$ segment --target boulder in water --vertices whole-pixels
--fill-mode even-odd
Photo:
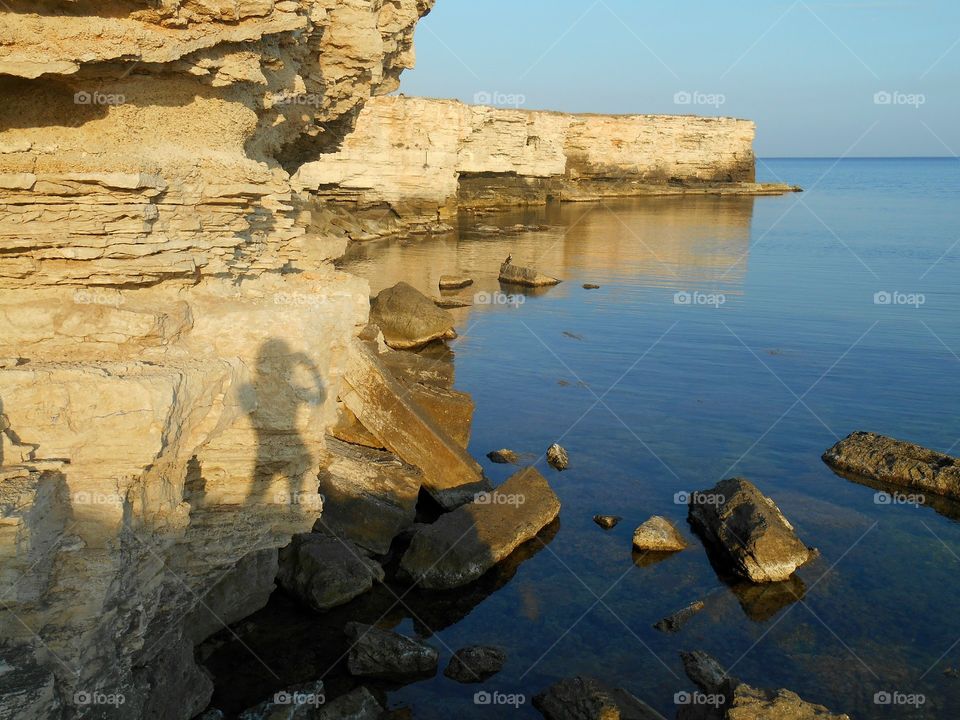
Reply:
[[[437,340],[456,338],[453,316],[439,307],[429,298],[405,282],[399,282],[392,287],[383,290],[371,301],[370,320],[378,325],[382,331],[386,344],[395,349],[411,349],[420,347]]]

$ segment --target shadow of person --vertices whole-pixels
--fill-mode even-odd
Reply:
[[[249,415],[256,437],[256,452],[247,503],[294,503],[300,489],[298,480],[313,464],[314,458],[299,432],[301,409],[305,407],[317,407],[325,401],[326,393],[321,375],[316,365],[305,353],[293,351],[283,339],[270,339],[261,346],[257,356],[253,381],[241,387],[238,392],[240,405]],[[286,480],[286,488],[273,488],[278,477]]]

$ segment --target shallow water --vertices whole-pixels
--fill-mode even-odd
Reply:
[[[456,611],[415,593],[390,612],[401,632],[418,632],[441,650],[441,669],[456,648],[477,643],[502,645],[510,657],[504,671],[479,687],[438,677],[389,692],[390,707],[411,706],[415,718],[539,717],[528,699],[557,679],[581,672],[626,688],[672,718],[675,692],[693,687],[683,675],[679,650],[705,649],[751,685],[786,688],[856,718],[960,717],[960,681],[944,673],[960,665],[960,527],[953,503],[919,506],[876,504],[875,489],[837,476],[819,460],[822,452],[854,429],[874,430],[948,452],[960,449],[960,293],[957,282],[960,265],[960,162],[953,160],[763,160],[760,179],[806,186],[805,194],[766,198],[658,198],[562,206],[462,220],[456,236],[355,245],[342,266],[369,279],[373,293],[402,279],[435,296],[439,274],[460,269],[478,281],[461,295],[506,293],[512,302],[455,310],[460,338],[450,344],[456,355],[457,387],[473,393],[477,407],[470,449],[494,481],[506,479],[512,468],[488,463],[484,454],[501,446],[532,454],[564,503],[560,523],[529,556],[461,599]],[[822,551],[791,586],[758,591],[722,580],[685,524],[686,508],[675,496],[734,475],[746,476],[777,501],[804,541]],[[218,677],[216,704],[244,707],[262,698],[254,695],[324,674],[338,655],[322,621],[278,596],[267,609],[239,627],[239,636],[282,678],[264,677],[264,666],[236,642],[218,648],[208,663]],[[654,513],[668,516],[694,541],[690,549],[656,563],[634,563],[630,540],[634,527]],[[507,254],[566,281],[555,288],[522,296],[495,281],[499,264]],[[652,629],[657,620],[699,598],[707,607],[673,636]],[[477,224],[546,223],[551,231],[489,237],[470,230]],[[474,704],[479,689],[526,695],[517,711]],[[569,449],[572,468],[560,475],[546,466],[541,453],[555,440]],[[924,694],[924,705],[876,705],[875,693]],[[363,613],[375,621],[396,598],[388,595],[362,602]],[[598,512],[624,516],[617,528],[604,532],[590,519]],[[876,304],[875,294],[885,292],[909,304]]]

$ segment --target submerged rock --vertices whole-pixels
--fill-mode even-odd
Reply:
[[[283,588],[315,610],[322,611],[341,605],[370,590],[375,582],[381,582],[385,576],[380,564],[363,556],[360,550],[347,540],[319,533],[306,533],[293,536],[290,545],[280,551],[280,566],[277,579]]]
[[[666,720],[660,714],[624,689],[611,688],[590,677],[577,676],[559,681],[533,698],[533,704],[542,714],[548,720]]]
[[[439,657],[438,652],[428,644],[374,626],[356,622],[351,622],[343,629],[352,642],[348,655],[348,669],[352,675],[377,678],[392,681],[403,681],[408,679],[433,676],[437,672]]]
[[[492,462],[499,464],[515,464],[519,462],[519,455],[514,451],[507,449],[500,449],[488,453],[487,456]]]
[[[318,681],[285,689],[277,692],[269,699],[240,713],[239,720],[314,720],[318,715],[318,710],[325,702],[325,691],[323,681]]]
[[[549,464],[557,470],[560,471],[566,470],[569,466],[569,458],[566,450],[560,445],[555,443],[549,447],[546,454],[546,458]]]
[[[456,651],[444,671],[444,675],[461,683],[475,683],[484,681],[499,672],[502,668],[506,661],[506,655],[504,651],[496,647],[484,646],[469,646]]]
[[[587,290],[599,289],[601,286],[597,284],[591,283],[584,283],[582,287]]]
[[[605,529],[611,529],[617,525],[622,519],[620,516],[608,515],[594,515],[593,520],[596,524]]]
[[[384,708],[370,691],[364,687],[359,687],[349,693],[338,698],[323,706],[316,716],[317,720],[379,720],[384,712]]]
[[[500,267],[499,278],[501,282],[532,287],[539,287],[555,285],[561,282],[559,279],[541,274],[535,269],[512,264],[512,258],[508,257]]]
[[[395,349],[409,349],[421,347],[436,340],[455,338],[454,319],[448,312],[436,306],[433,301],[405,282],[399,282],[392,287],[382,290],[370,303],[370,320],[378,325],[382,331],[387,345]]]
[[[655,624],[654,628],[662,632],[671,633],[679,631],[685,623],[705,608],[705,603],[701,600],[697,600],[678,611],[662,619]]]
[[[773,501],[761,493],[752,483],[741,477],[720,481],[714,488],[691,494],[689,508],[689,521],[722,560],[726,562],[734,573],[755,583],[766,583],[786,580],[802,565],[816,554],[798,539],[793,528]]]
[[[436,522],[416,533],[401,561],[401,569],[412,579],[425,588],[444,589],[462,586],[477,579],[552,522],[559,514],[560,502],[542,475],[535,468],[529,467],[517,472],[494,492],[479,495],[474,501],[440,517]]]
[[[473,279],[468,276],[460,274],[448,274],[440,276],[439,287],[442,290],[454,290],[464,288],[474,283]]]
[[[859,474],[871,479],[960,500],[960,459],[907,442],[868,432],[854,432],[836,444],[823,455],[823,460],[834,469]]]
[[[662,516],[653,516],[634,530],[633,545],[637,550],[655,552],[673,552],[685,549],[689,545],[672,523]]]

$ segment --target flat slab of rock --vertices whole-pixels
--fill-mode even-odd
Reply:
[[[533,698],[533,704],[547,720],[666,720],[662,715],[623,689],[611,688],[592,678],[577,676],[559,681]]]
[[[460,274],[446,274],[440,276],[439,283],[439,288],[442,290],[454,290],[463,288],[473,284],[473,279],[466,275]]]
[[[272,698],[244,711],[239,714],[239,720],[312,720],[317,718],[319,709],[325,703],[325,693],[323,681],[315,682],[288,688],[275,693]]]
[[[685,549],[689,545],[673,524],[663,516],[653,516],[635,529],[633,537],[633,545],[637,550],[655,552],[675,552]]]
[[[546,459],[550,465],[559,471],[566,470],[569,466],[569,459],[566,449],[555,443],[549,447],[546,453]]]
[[[341,401],[385,447],[406,462],[420,469],[423,475],[423,485],[444,509],[451,509],[470,501],[478,493],[490,489],[479,465],[453,437],[437,424],[431,416],[411,398],[405,386],[393,377],[380,362],[377,355],[360,341],[354,341],[343,374],[344,386],[341,390]]]
[[[379,720],[384,712],[384,708],[367,688],[359,687],[349,693],[338,698],[323,706],[316,716],[316,720]]]
[[[505,283],[533,287],[541,287],[555,285],[561,282],[559,279],[539,273],[536,269],[515,265],[509,257],[501,266],[499,273],[499,280]]]
[[[766,583],[786,580],[802,565],[817,554],[799,540],[790,524],[773,501],[761,493],[752,483],[742,478],[731,478],[720,482],[712,489],[690,494],[688,521],[726,562],[734,573],[755,583]]]
[[[352,675],[392,681],[400,681],[433,676],[437,672],[439,657],[438,653],[434,648],[427,644],[402,635],[373,626],[355,622],[347,623],[344,630],[352,644],[348,654],[348,669]]]
[[[662,619],[655,624],[654,628],[662,632],[671,633],[678,632],[683,626],[689,620],[705,608],[705,603],[701,600],[697,600],[678,611]]]
[[[422,587],[433,589],[448,589],[465,585],[477,579],[552,522],[559,514],[560,502],[542,475],[534,468],[528,467],[516,473],[495,491],[440,517],[437,521],[416,534],[401,561],[401,569]]]
[[[366,557],[349,541],[319,533],[306,533],[293,536],[291,544],[280,550],[278,580],[283,588],[315,610],[324,611],[346,603],[371,589],[374,583],[382,581],[384,576],[382,566]]]
[[[506,661],[506,655],[504,651],[496,647],[482,646],[471,646],[456,650],[444,672],[445,676],[462,683],[478,683],[490,678],[501,670]]]
[[[371,301],[370,312],[370,320],[378,325],[383,333],[386,344],[395,349],[409,349],[421,347],[436,340],[456,338],[453,316],[435,305],[433,301],[405,282],[400,282],[390,288],[384,289]]]
[[[868,432],[855,432],[836,444],[823,455],[823,460],[835,469],[854,473],[872,479],[960,500],[960,459],[922,447],[915,444]]]
[[[399,381],[406,387],[410,398],[432,418],[435,424],[441,428],[448,434],[462,447],[466,448],[469,443],[475,406],[472,396],[468,393],[415,382],[411,382]]]

